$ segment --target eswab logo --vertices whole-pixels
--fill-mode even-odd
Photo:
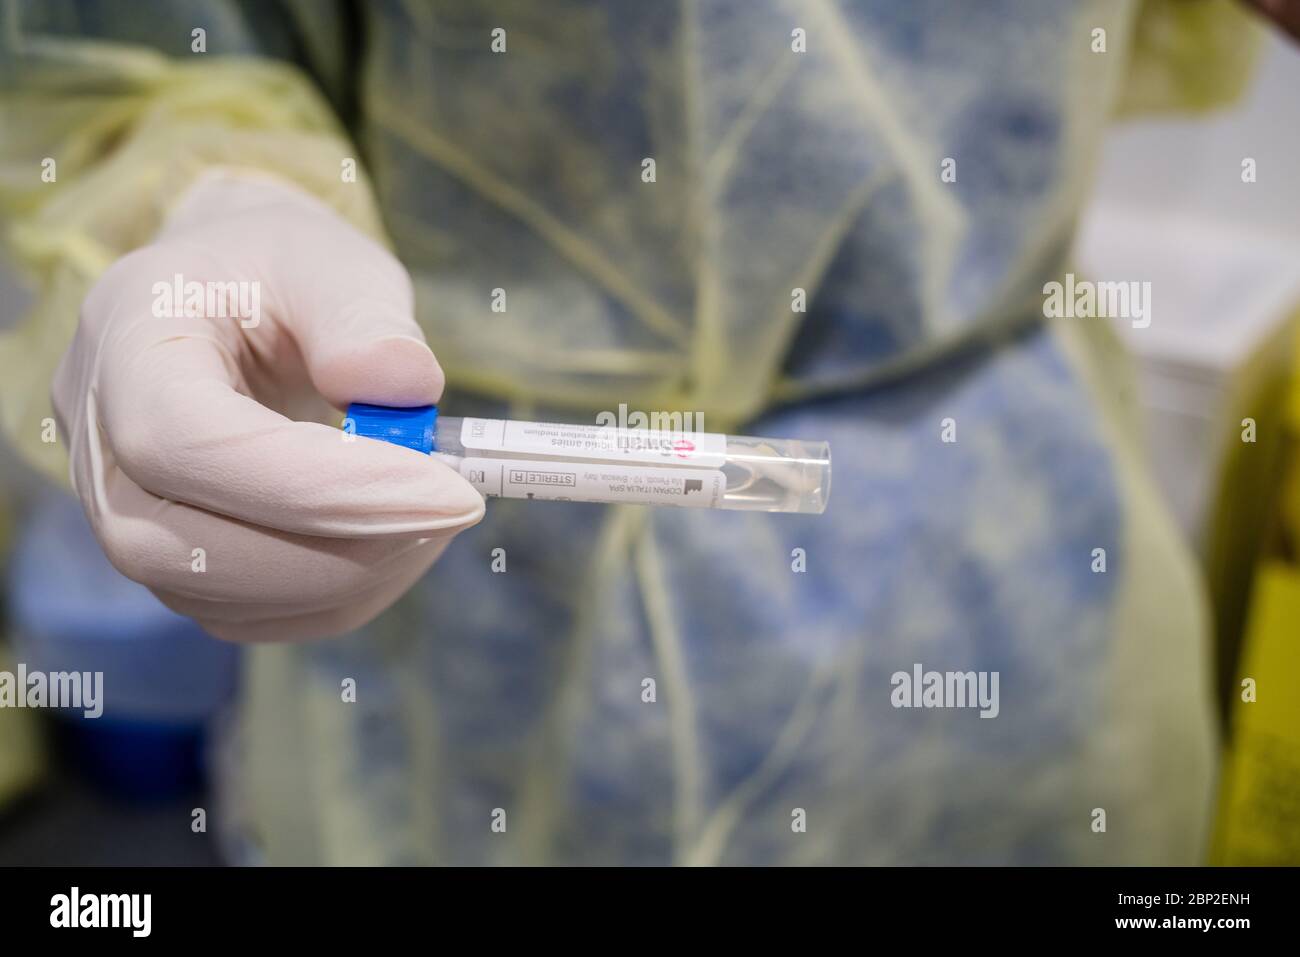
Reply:
[[[130,928],[134,937],[149,937],[151,930],[151,894],[82,894],[77,886],[73,886],[69,894],[56,894],[51,899],[50,926],[56,928]]]

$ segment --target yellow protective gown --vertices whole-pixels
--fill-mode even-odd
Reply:
[[[1059,275],[1103,127],[1122,90],[1136,10],[1126,2],[697,2],[602,5],[578,2],[132,3],[6,2],[0,94],[0,195],[9,241],[41,292],[33,315],[0,342],[0,419],[37,464],[59,472],[61,452],[38,441],[51,374],[89,282],[120,254],[147,241],[169,205],[204,167],[253,167],[294,180],[394,246],[414,276],[420,317],[453,387],[444,408],[583,420],[617,406],[701,412],[709,429],[829,438],[835,450],[835,497],[823,518],[499,502],[398,607],[362,632],[323,646],[257,648],[220,774],[224,828],[237,859],[278,862],[1191,863],[1200,858],[1209,804],[1213,742],[1203,605],[1191,565],[1143,471],[1123,398],[1122,358],[1104,326],[1042,324],[1042,284]],[[914,666],[999,673],[999,716],[894,708],[890,676]],[[1213,31],[1172,29],[1175,4],[1156,12],[1164,47],[1146,51],[1143,108],[1186,88],[1162,72]],[[1225,3],[1212,16],[1238,29]]]

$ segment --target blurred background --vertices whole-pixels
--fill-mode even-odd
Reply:
[[[1118,325],[1137,361],[1149,464],[1182,530],[1198,554],[1213,604],[1218,690],[1226,739],[1212,863],[1300,863],[1300,700],[1292,690],[1300,687],[1300,576],[1296,493],[1300,490],[1300,397],[1294,377],[1296,317],[1300,299],[1300,183],[1291,171],[1300,152],[1300,124],[1296,123],[1296,91],[1300,89],[1300,54],[1292,40],[1271,33],[1249,92],[1233,108],[1198,119],[1148,119],[1115,124],[1109,135],[1096,187],[1077,236],[1076,259],[1084,274],[1149,276],[1162,299],[1154,307],[1166,321],[1141,329]],[[1242,183],[1242,163],[1248,159],[1269,170],[1266,190]]]
[[[1218,685],[1225,743],[1211,863],[1300,863],[1300,697],[1269,692],[1300,687],[1300,551],[1300,394],[1293,380],[1295,320],[1300,313],[1300,124],[1295,123],[1300,49],[1277,33],[1267,39],[1251,88],[1233,107],[1203,117],[1120,120],[1112,128],[1078,235],[1076,257],[1080,274],[1151,278],[1161,321],[1144,330],[1119,323],[1141,371],[1138,383],[1151,468],[1187,539],[1198,554],[1214,604]],[[239,649],[213,641],[111,569],[93,541],[76,502],[26,469],[9,448],[0,447],[0,668],[13,671],[17,660],[45,671],[103,669],[113,720],[89,722],[58,713],[0,709],[0,864],[218,864],[223,859],[210,837],[183,826],[193,808],[214,808],[209,786],[212,732],[238,691]],[[0,261],[0,326],[23,314],[27,296],[11,271]],[[1241,181],[1244,158],[1254,159],[1261,189]],[[1246,676],[1260,689],[1257,701],[1242,701]]]
[[[20,661],[31,671],[103,671],[105,716],[90,721],[77,712],[0,708],[0,865],[215,865],[222,862],[208,831],[192,828],[194,808],[212,812],[208,783],[212,731],[236,693],[239,649],[206,636],[195,624],[163,607],[145,588],[118,575],[104,557],[77,502],[67,490],[53,488],[0,439],[0,672],[14,673]],[[0,329],[15,323],[25,312],[32,297],[0,255]]]

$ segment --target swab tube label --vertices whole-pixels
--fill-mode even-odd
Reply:
[[[726,436],[718,433],[664,431],[652,429],[624,429],[608,426],[531,422],[508,420],[465,418],[462,423],[461,442],[465,448],[479,451],[645,463],[653,465],[719,468],[726,462]]]
[[[483,494],[490,497],[567,501],[626,503],[711,508],[718,506],[726,489],[726,481],[721,470],[681,467],[659,467],[637,463],[613,462],[564,462],[535,459],[509,459],[492,456],[475,456],[462,459],[458,467],[460,474]]]

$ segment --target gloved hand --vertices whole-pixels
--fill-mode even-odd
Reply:
[[[393,256],[311,196],[274,180],[218,172],[206,175],[183,197],[153,244],[123,257],[106,272],[85,298],[75,338],[56,374],[52,393],[61,431],[69,444],[72,482],[112,565],[217,636],[234,640],[275,641],[334,635],[360,626],[389,606],[427,570],[457,532],[481,520],[485,503],[473,486],[432,457],[320,424],[351,400],[409,407],[438,401],[445,378],[414,319],[410,276]],[[185,302],[167,302],[178,284],[206,283],[205,315],[178,315]]]

